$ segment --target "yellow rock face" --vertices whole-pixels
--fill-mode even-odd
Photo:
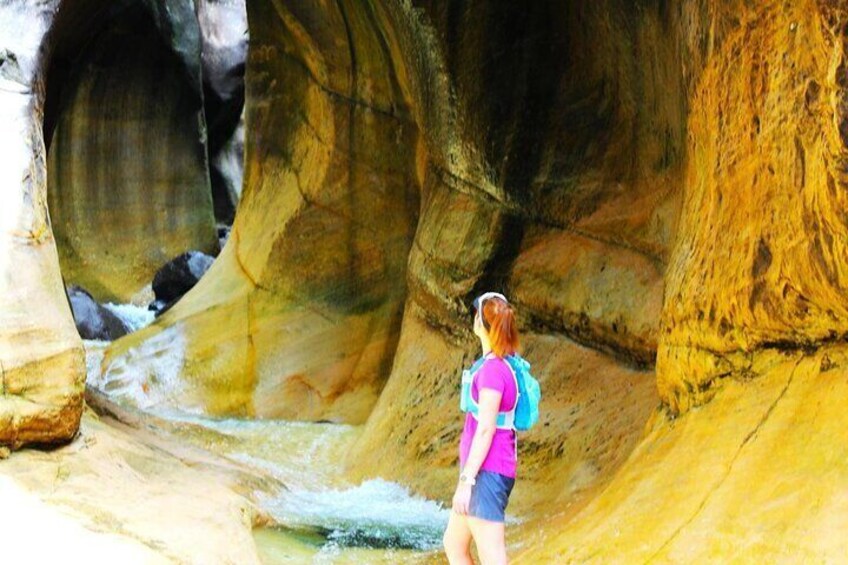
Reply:
[[[452,16],[429,4],[420,11],[378,2],[343,2],[335,6],[271,3],[250,4],[251,44],[248,72],[246,183],[230,241],[201,283],[152,327],[112,344],[102,364],[110,378],[144,380],[153,389],[179,375],[163,402],[213,413],[361,423],[367,420],[366,431],[347,456],[348,472],[357,477],[381,475],[412,484],[418,491],[446,500],[454,478],[461,418],[456,410],[457,375],[479,348],[471,334],[470,299],[482,289],[507,288],[520,314],[526,353],[545,382],[548,424],[526,437],[526,479],[517,508],[548,508],[566,500],[588,500],[627,456],[657,399],[652,368],[658,344],[663,276],[680,203],[685,106],[684,81],[668,69],[680,60],[680,51],[662,31],[672,15],[654,11],[632,14],[638,34],[621,33],[609,51],[586,51],[586,59],[562,59],[550,50],[568,47],[558,27],[579,29],[579,44],[592,45],[597,34],[623,24],[611,17],[617,3],[599,8],[537,8],[519,24],[526,31],[550,18],[552,24],[528,46],[541,65],[566,76],[579,73],[598,91],[524,69],[527,60],[501,48],[516,37],[499,23],[526,16],[515,7],[487,10],[476,24],[470,11]],[[450,16],[467,22],[465,40],[445,38]],[[651,54],[647,70],[631,57],[636,47]],[[596,389],[589,376],[604,374]],[[150,359],[169,359],[169,369]]]
[[[361,422],[367,417],[388,374],[395,348],[406,290],[404,275],[419,205],[415,173],[416,129],[391,70],[390,51],[379,41],[368,5],[357,3],[336,7],[260,3],[250,6],[251,46],[247,83],[249,103],[246,116],[248,136],[245,189],[229,243],[202,282],[152,329],[117,343],[104,359],[105,371],[138,370],[133,350],[147,348],[164,326],[184,337],[185,347],[176,354],[181,379],[188,387],[174,402],[199,407],[209,412],[289,418]],[[347,47],[339,51],[336,41],[344,41]]]
[[[419,13],[394,15],[404,43],[404,73],[414,74],[412,95],[428,145],[423,171],[422,212],[409,262],[409,297],[391,375],[361,438],[347,456],[351,474],[385,476],[411,484],[420,492],[449,501],[455,484],[462,417],[457,408],[460,371],[479,354],[479,344],[471,332],[471,299],[482,290],[505,290],[519,314],[524,353],[542,379],[544,425],[522,436],[519,443],[521,477],[511,509],[516,512],[575,511],[605,484],[636,442],[649,413],[657,404],[652,370],[658,340],[663,278],[679,204],[685,101],[682,78],[670,76],[669,67],[679,63],[680,50],[662,30],[672,16],[656,9],[633,13],[626,33],[612,14],[627,9],[614,2],[578,6],[538,3],[530,11],[517,4],[453,9],[432,1]],[[443,80],[456,89],[448,112],[437,90],[420,87]],[[411,54],[429,46],[439,60],[425,71]],[[630,57],[638,50],[651,53],[643,70]],[[573,341],[604,351],[587,351]],[[573,37],[553,32],[568,28]],[[597,42],[600,33],[611,42]]]
[[[563,563],[653,562],[666,563],[719,561],[750,562],[807,561],[839,562],[846,553],[845,539],[835,533],[845,527],[846,503],[843,490],[847,476],[842,408],[837,400],[846,397],[844,364],[846,351],[843,345],[830,346],[812,354],[767,351],[758,356],[754,366],[762,376],[749,382],[734,380],[723,386],[709,403],[671,421],[661,412],[653,419],[644,438],[604,491],[578,514],[549,522],[543,530],[531,531],[530,524],[520,535],[534,540],[532,546],[513,555],[516,562]]]
[[[28,12],[24,5],[13,3],[0,10],[0,30],[17,29],[13,37],[3,33],[4,62],[0,76],[0,121],[4,124],[0,131],[0,190],[0,445],[16,447],[29,443],[49,444],[68,441],[76,434],[83,405],[84,356],[81,341],[75,328],[60,275],[55,242],[51,234],[46,205],[45,154],[40,122],[44,101],[37,55],[50,19],[48,14]]]
[[[471,331],[470,299],[483,290],[505,290],[518,310],[524,350],[543,386],[542,423],[520,439],[520,478],[509,510],[528,519],[509,533],[517,563],[838,560],[843,557],[845,458],[842,406],[846,354],[845,176],[848,135],[844,30],[848,13],[842,3],[821,1],[535,2],[388,2],[343,0],[336,2],[250,2],[245,188],[229,243],[202,282],[152,327],[114,343],[104,356],[103,371],[114,379],[141,379],[166,404],[223,414],[364,423],[362,432],[343,458],[351,478],[382,476],[447,502],[456,479],[459,431],[458,376],[480,349]],[[60,385],[43,389],[73,400],[80,352],[68,326],[42,206],[31,206],[7,224],[7,239],[37,290],[42,315],[26,318],[23,294],[11,292],[3,367],[47,367]],[[7,430],[24,416],[54,413],[12,403],[4,396]],[[28,395],[52,379],[21,368],[19,389]],[[20,243],[20,229],[47,245],[37,253]]]
[[[761,349],[815,348],[846,333],[845,244],[848,226],[843,212],[846,202],[840,186],[844,182],[845,144],[841,99],[845,73],[842,38],[835,35],[836,23],[844,20],[845,12],[825,3],[799,2],[786,9],[777,3],[765,2],[753,9],[719,5],[711,15],[716,34],[707,39],[705,68],[695,81],[690,105],[688,163],[677,242],[669,262],[657,367],[660,394],[673,411],[682,411],[709,398],[723,376],[755,377],[755,357]]]

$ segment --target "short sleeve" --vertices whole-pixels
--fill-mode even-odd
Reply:
[[[505,366],[504,362],[496,359],[490,359],[485,362],[481,368],[477,376],[477,383],[478,389],[486,388],[498,391],[502,395],[504,394],[506,385],[506,377],[512,378],[508,368]]]

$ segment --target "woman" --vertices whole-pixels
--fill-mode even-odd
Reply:
[[[515,481],[517,461],[517,448],[515,431],[504,424],[514,412],[518,396],[515,376],[504,358],[516,352],[518,337],[512,309],[503,294],[488,292],[475,299],[474,333],[480,338],[484,360],[475,364],[471,385],[471,399],[476,406],[477,416],[466,412],[465,423],[460,442],[460,478],[453,500],[453,507],[443,539],[444,547],[450,564],[472,564],[470,544],[473,537],[482,565],[501,565],[507,563],[504,530],[504,512]]]

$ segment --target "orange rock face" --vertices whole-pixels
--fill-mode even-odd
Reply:
[[[715,34],[708,41],[704,68],[693,85],[688,124],[689,141],[683,205],[677,237],[666,277],[661,340],[658,358],[658,385],[664,401],[676,412],[707,400],[722,377],[756,377],[752,367],[755,354],[764,349],[810,349],[840,338],[846,333],[845,241],[846,237],[845,196],[841,188],[846,155],[841,97],[846,72],[843,60],[844,41],[837,29],[845,17],[844,11],[824,3],[803,2],[786,9],[776,3],[764,3],[755,10],[740,10],[735,6],[719,6],[712,15]]]

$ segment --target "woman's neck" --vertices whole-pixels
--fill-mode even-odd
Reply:
[[[492,348],[490,343],[488,339],[481,338],[481,342],[482,354],[484,357],[492,352]]]

